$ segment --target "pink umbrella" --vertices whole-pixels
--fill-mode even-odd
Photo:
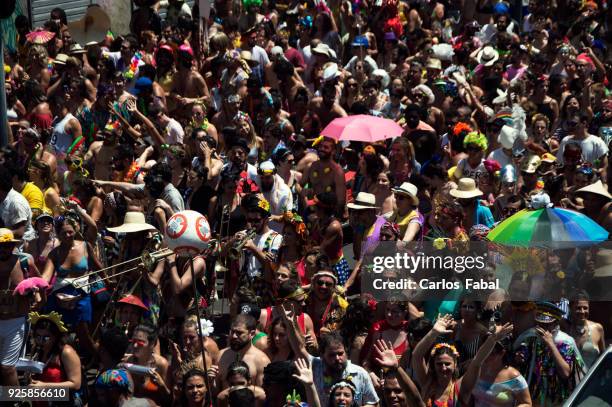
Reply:
[[[16,287],[12,295],[20,295],[24,296],[29,294],[37,289],[40,290],[45,290],[49,286],[47,281],[42,278],[38,277],[33,277],[22,280]]]
[[[345,140],[365,142],[373,142],[401,136],[403,129],[396,123],[393,120],[369,115],[354,115],[335,119],[325,127],[321,133],[323,135],[338,140]]]

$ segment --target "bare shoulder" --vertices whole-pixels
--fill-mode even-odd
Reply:
[[[154,353],[153,355],[155,360],[156,365],[161,368],[167,368],[169,364],[167,359],[164,357],[160,355]]]
[[[603,335],[604,331],[602,324],[593,321],[589,321],[592,328],[598,332]]]
[[[506,380],[510,380],[518,378],[521,374],[517,369],[511,366],[508,366],[502,370],[501,373],[503,379]]]

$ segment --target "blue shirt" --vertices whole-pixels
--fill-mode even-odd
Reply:
[[[491,210],[487,207],[482,205],[478,199],[477,202],[474,225],[481,224],[486,226],[489,228],[491,228],[495,222]]]
[[[341,376],[343,380],[349,378],[356,387],[355,400],[358,406],[376,404],[380,401],[377,395],[370,377],[366,370],[359,366],[353,364],[348,360],[346,366]],[[312,364],[312,369],[315,386],[322,406],[327,406],[329,401],[330,390],[333,383],[325,383],[324,374],[324,361],[319,357],[310,356],[309,360]]]

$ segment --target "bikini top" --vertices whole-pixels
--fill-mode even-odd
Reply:
[[[70,268],[66,268],[60,265],[55,264],[57,272],[58,277],[61,278],[65,277],[70,274],[74,274],[78,275],[85,274],[88,269],[88,257],[84,254],[79,261],[79,262],[75,264]],[[54,263],[56,263],[58,259],[54,259]],[[83,243],[84,247],[86,244],[84,241]],[[84,250],[87,250],[86,246]]]

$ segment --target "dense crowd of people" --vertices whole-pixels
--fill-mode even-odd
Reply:
[[[5,49],[4,66],[10,142],[0,150],[0,271],[0,367],[2,385],[68,389],[69,402],[33,401],[34,406],[396,406],[556,406],[565,401],[605,348],[605,330],[611,327],[609,303],[590,304],[590,291],[612,251],[578,247],[548,252],[542,261],[522,252],[530,273],[552,271],[552,279],[539,281],[560,291],[553,299],[530,294],[514,299],[503,286],[477,301],[469,296],[415,301],[399,296],[377,302],[361,282],[369,269],[367,257],[381,242],[484,241],[497,224],[535,203],[578,211],[609,232],[612,228],[609,153],[612,136],[610,12],[606,0],[481,1],[424,1],[416,0],[214,1],[208,19],[181,0],[136,0],[128,34],[69,29],[65,11],[56,7],[42,27],[33,27],[25,16],[16,16],[17,49]],[[187,208],[205,215],[213,235],[208,248],[192,258],[167,252],[167,220]],[[394,121],[403,128],[402,136],[368,142],[321,135],[336,118],[365,114]],[[498,256],[489,256],[488,272],[501,266]],[[527,277],[510,282],[519,291]]]

